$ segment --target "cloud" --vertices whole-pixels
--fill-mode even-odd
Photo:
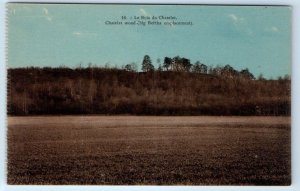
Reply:
[[[48,9],[47,8],[43,8],[43,11],[45,15],[48,15]]]
[[[82,35],[81,34],[81,32],[73,32],[73,35],[78,36]]]
[[[250,26],[246,19],[238,15],[234,14],[230,14],[226,15],[228,16],[231,28],[231,31],[235,33],[234,34],[244,35],[244,36],[263,35],[270,36],[279,35],[280,33],[280,29],[276,26],[263,26],[260,28],[258,28],[254,31]]]
[[[46,19],[47,20],[50,22],[52,21],[52,17],[49,13],[48,9],[44,7],[43,9],[42,7],[42,9],[44,16]]]
[[[239,25],[243,25],[245,23],[245,19],[242,17],[238,17],[237,15],[233,14],[229,14],[228,16],[234,25],[238,26]]]
[[[274,32],[279,32],[279,29],[277,27],[273,26],[272,28],[271,26],[271,30]]]
[[[145,16],[152,16],[146,12],[142,7],[140,10],[139,10],[142,15]]]
[[[234,14],[230,14],[228,15],[230,19],[232,19],[233,22],[236,22],[240,19]]]
[[[279,33],[280,31],[276,26],[272,26],[270,27],[266,27],[265,30],[267,32],[275,33]]]
[[[275,26],[267,26],[269,27],[265,27],[262,32],[263,35],[272,36],[277,35],[275,36],[280,35],[280,33],[281,33],[279,28]]]
[[[141,7],[140,11],[143,15],[147,15],[147,12],[143,9]]]
[[[97,36],[97,33],[89,32],[83,31],[85,32],[79,31],[74,31],[72,34],[73,36],[78,37],[93,37]]]
[[[241,34],[247,35],[251,36],[253,33],[253,32],[249,26],[248,25],[246,19],[235,14],[228,14],[229,19],[232,25],[232,27],[235,31],[240,33]]]

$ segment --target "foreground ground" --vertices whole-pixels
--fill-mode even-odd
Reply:
[[[63,117],[8,117],[8,184],[122,184],[126,185],[137,184],[156,184],[213,185],[289,185],[291,181],[290,170],[291,157],[290,132],[290,117],[145,117],[123,116],[67,116]]]

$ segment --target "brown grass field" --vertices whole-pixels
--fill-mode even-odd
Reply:
[[[8,129],[7,133],[8,147],[7,155],[8,159],[8,173],[7,178],[8,184],[45,184],[130,185],[291,185],[291,142],[290,117],[151,117],[117,116],[47,116],[45,117],[8,117]]]

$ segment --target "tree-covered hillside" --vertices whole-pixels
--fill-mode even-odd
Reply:
[[[26,68],[8,69],[8,115],[69,114],[107,114],[158,115],[290,115],[291,100],[289,79],[268,80],[261,78],[256,80],[248,69],[237,71],[229,65],[223,67],[209,68],[205,65],[200,63],[190,64],[188,59],[174,58],[178,61],[166,57],[162,66],[156,70],[150,65],[152,60],[144,60],[142,65],[144,72],[137,72],[134,65],[127,65],[122,69],[93,67],[72,69],[63,67],[57,68]]]

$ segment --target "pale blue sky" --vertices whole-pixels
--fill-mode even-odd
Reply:
[[[291,73],[291,31],[290,17],[291,11],[290,7],[240,6],[206,6],[184,5],[179,6],[169,5],[114,5],[38,4],[9,4],[8,9],[8,67],[45,66],[55,67],[63,65],[76,68],[81,62],[84,67],[90,62],[103,67],[107,62],[112,66],[117,65],[119,66],[134,62],[140,67],[144,55],[148,54],[157,68],[156,58],[163,60],[165,56],[172,57],[179,55],[190,59],[193,64],[198,60],[208,65],[224,65],[229,64],[237,69],[247,68],[257,76],[261,73],[268,78],[281,76]],[[119,26],[105,25],[104,22],[108,20],[113,21],[120,20],[122,15],[129,16],[176,16],[178,21],[192,21],[194,26]]]

